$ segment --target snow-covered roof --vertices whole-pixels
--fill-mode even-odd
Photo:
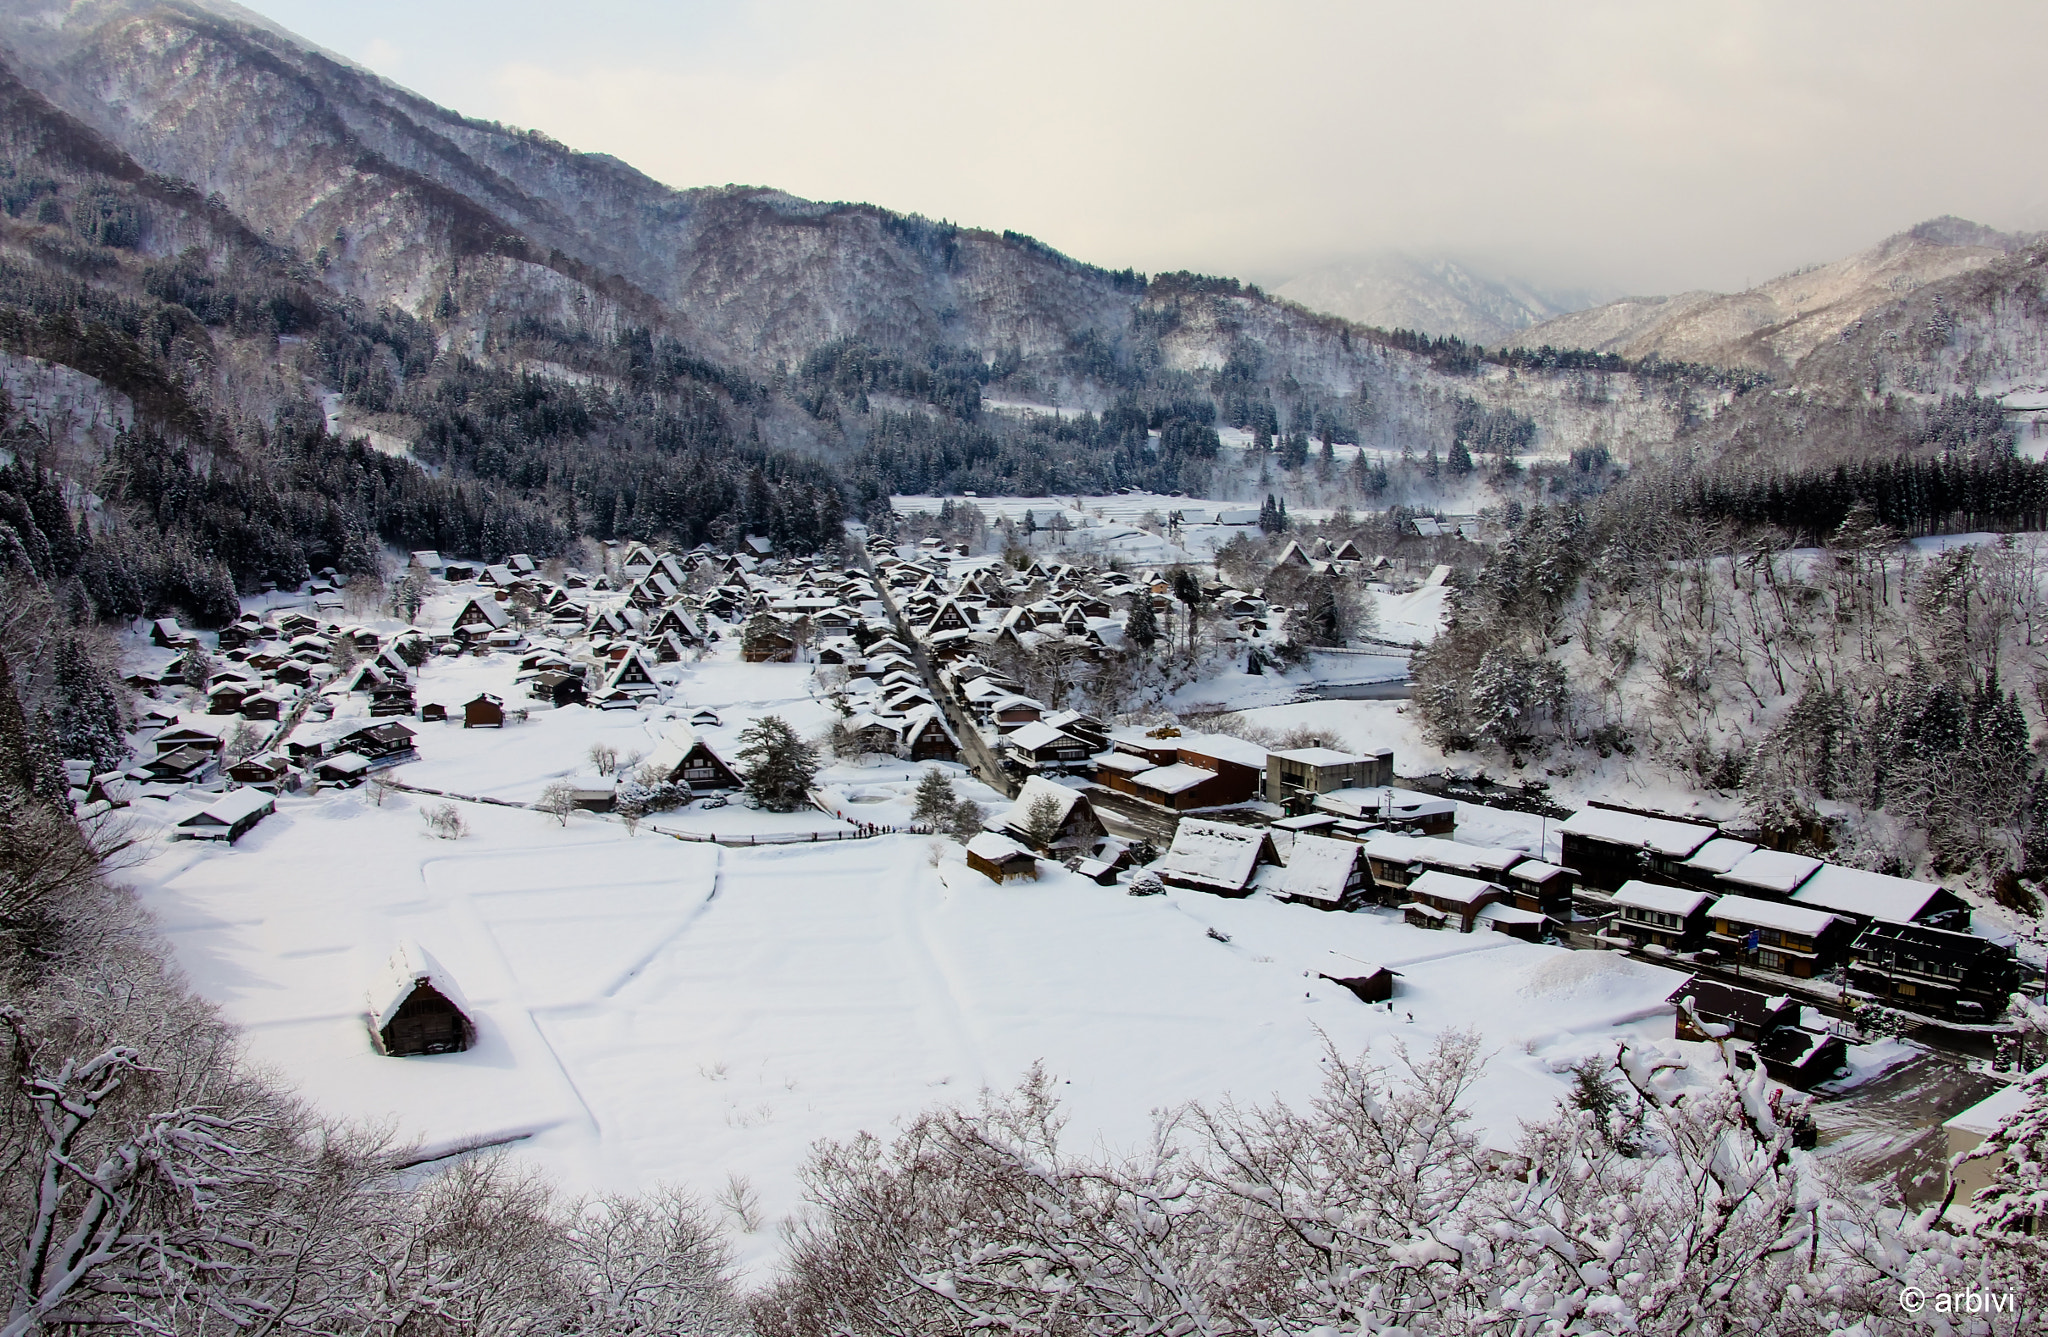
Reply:
[[[1743,896],[1722,896],[1714,902],[1710,914],[1717,919],[1724,919],[1743,925],[1772,928],[1814,938],[1835,922],[1835,916],[1813,909]]]
[[[1163,794],[1179,794],[1217,777],[1215,772],[1185,763],[1177,763],[1146,770],[1131,777],[1131,783]]]
[[[357,752],[350,751],[337,754],[322,760],[318,763],[320,769],[329,770],[345,773],[353,773],[368,770],[370,761]]]
[[[1272,894],[1333,903],[1340,902],[1352,879],[1361,848],[1354,843],[1298,832],[1284,866],[1268,866],[1260,869],[1255,880],[1256,887]]]
[[[1028,723],[1007,735],[1005,740],[1011,745],[1022,750],[1033,751],[1054,744],[1063,739],[1072,742],[1079,742],[1059,729],[1042,721]]]
[[[1468,905],[1488,892],[1499,893],[1505,891],[1497,883],[1431,869],[1415,879],[1406,890],[1414,897],[1428,896]]]
[[[1928,903],[1943,890],[1936,884],[1895,877],[1836,864],[1824,864],[1791,896],[1794,904],[1866,918],[1910,922],[1925,910]]]
[[[1613,895],[1612,903],[1618,906],[1641,909],[1684,917],[1693,914],[1704,904],[1713,898],[1710,893],[1693,891],[1633,880],[1624,883]]]
[[[971,839],[965,847],[967,853],[997,863],[1023,855],[1029,856],[1029,852],[1007,837],[993,831],[983,831]]]
[[[1317,796],[1313,806],[1353,817],[1409,818],[1455,812],[1455,801],[1391,786],[1343,788]]]
[[[1264,769],[1267,753],[1265,748],[1230,735],[1217,733],[1185,735],[1165,741],[1179,750],[1257,769]]]
[[[1179,825],[1171,846],[1157,868],[1162,875],[1176,877],[1201,885],[1237,891],[1249,886],[1268,838],[1262,830],[1200,819],[1183,819]]]
[[[1716,837],[1705,844],[1681,866],[1714,874],[1726,873],[1758,848],[1754,844],[1725,837]]]
[[[1503,873],[1523,861],[1528,856],[1521,850],[1470,845],[1444,839],[1393,834],[1376,835],[1363,845],[1368,857],[1399,864],[1427,863],[1462,869],[1469,872]]]
[[[1536,925],[1546,922],[1548,917],[1540,912],[1527,910],[1506,903],[1497,902],[1481,907],[1475,919],[1481,922],[1526,925]]]
[[[381,1031],[420,984],[429,984],[467,1017],[475,1017],[451,974],[438,961],[415,941],[407,940],[399,945],[386,963],[383,973],[367,992],[366,999],[374,1028]]]
[[[257,812],[267,809],[275,802],[275,796],[263,790],[251,788],[236,788],[214,796],[192,816],[181,822],[180,826],[197,824],[204,818],[221,825],[230,826]]]
[[[1981,1101],[1961,1111],[1944,1123],[1942,1127],[1976,1134],[1981,1137],[1988,1137],[1995,1132],[2010,1118],[2026,1107],[2034,1082],[2027,1080],[2007,1085]],[[2044,1067],[2029,1075],[2037,1077],[2048,1068]]]
[[[1586,808],[1559,825],[1560,832],[1638,848],[1647,848],[1665,857],[1690,857],[1717,834],[1712,827],[1597,808]]]
[[[1378,963],[1357,958],[1332,950],[1324,953],[1318,962],[1317,972],[1320,976],[1335,980],[1365,978],[1373,977],[1383,971],[1397,975],[1400,973]]]
[[[1064,824],[1081,794],[1077,790],[1057,784],[1041,776],[1031,776],[1021,787],[1011,807],[985,824],[992,830],[1013,829],[1023,831],[1030,821],[1030,809],[1033,803],[1042,796],[1050,796],[1057,805],[1058,821]]]
[[[1094,761],[1098,768],[1112,770],[1134,775],[1153,769],[1154,765],[1148,758],[1125,752],[1110,752],[1099,754]]]
[[[1725,881],[1781,894],[1790,894],[1810,877],[1822,866],[1821,861],[1807,856],[1766,849],[1755,849],[1720,877]]]
[[[1365,757],[1318,746],[1312,747],[1271,752],[1271,756],[1304,765],[1318,767],[1326,767],[1353,764],[1365,761]]]

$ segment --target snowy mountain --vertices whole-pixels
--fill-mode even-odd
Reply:
[[[1696,291],[1661,297],[1631,297],[1548,319],[1524,329],[1516,341],[1525,347],[1587,348],[1636,358],[1651,356],[1783,373],[1830,339],[1837,337],[1873,310],[1926,286],[1980,268],[2019,252],[2034,240],[1952,217],[1928,221],[1841,260],[1797,270],[1735,295]]]
[[[1599,298],[1585,291],[1544,291],[1512,278],[1485,275],[1453,260],[1388,252],[1333,264],[1294,277],[1275,289],[1277,295],[1313,309],[1383,329],[1410,329],[1433,335],[1449,335],[1487,346],[1503,345],[1529,326],[1593,305]]]

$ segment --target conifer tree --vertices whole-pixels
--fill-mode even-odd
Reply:
[[[791,812],[803,807],[820,765],[816,753],[780,716],[764,716],[740,735],[741,747],[736,757],[747,767],[746,790],[750,797],[770,811]]]

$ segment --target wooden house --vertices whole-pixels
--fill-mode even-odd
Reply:
[[[1675,1034],[1677,1039],[1703,1041],[1716,1038],[1694,1021],[1723,1029],[1728,1037],[1755,1043],[1780,1026],[1797,1024],[1801,1005],[1784,994],[1773,994],[1696,976],[1677,988],[1667,999],[1676,1009]],[[1690,1000],[1690,1015],[1685,1003]]]
[[[956,762],[960,759],[960,749],[940,713],[935,708],[911,715],[905,726],[903,744],[908,759],[915,761],[930,760]]]
[[[1967,932],[1970,922],[1969,906],[1953,893],[1936,884],[1907,879],[1836,864],[1823,863],[1790,894],[1790,903],[1838,915],[1860,927],[1879,921],[1920,924],[1932,928]]]
[[[1038,876],[1037,861],[1030,851],[1007,837],[995,831],[983,831],[971,839],[966,846],[966,860],[968,867],[999,883],[1024,879],[1036,880]]]
[[[1922,924],[1875,921],[1861,931],[1850,946],[1848,977],[1851,988],[1866,996],[1908,1012],[1966,1022],[1995,1021],[2024,980],[2025,972],[2011,950],[1973,933],[1928,927]]]
[[[1405,889],[1407,900],[1401,907],[1407,922],[1417,927],[1455,930],[1466,933],[1472,932],[1481,908],[1508,899],[1508,891],[1496,882],[1431,869],[1414,878]]]
[[[1812,1031],[1797,1025],[1782,1025],[1771,1031],[1756,1047],[1756,1054],[1770,1077],[1793,1088],[1804,1090],[1842,1074],[1847,1064],[1846,1047],[1841,1037],[1828,1033]]]
[[[581,674],[564,671],[548,671],[537,674],[529,688],[529,693],[533,698],[557,707],[586,703],[587,695],[584,679]]]
[[[1254,888],[1279,898],[1330,910],[1348,909],[1359,900],[1361,890],[1371,883],[1361,845],[1297,831],[1281,865],[1260,867],[1254,879]]]
[[[214,752],[191,746],[177,746],[168,751],[159,751],[156,756],[142,764],[141,768],[150,779],[169,783],[198,783],[207,779],[214,771],[217,758]]]
[[[1169,885],[1234,897],[1250,895],[1261,868],[1282,863],[1270,833],[1263,829],[1193,818],[1180,821],[1170,848],[1155,867],[1159,877]]]
[[[1710,906],[1708,940],[1721,951],[1760,968],[1808,979],[1836,961],[1846,943],[1851,924],[1835,915],[1801,906],[1741,896],[1722,896]]]
[[[745,785],[737,771],[688,725],[679,722],[672,725],[643,762],[667,783],[685,786],[696,793],[740,789]]]
[[[152,742],[159,754],[180,748],[190,748],[216,755],[222,748],[222,736],[227,726],[223,724],[205,723],[187,720],[168,726],[156,734]]]
[[[1018,766],[1042,773],[1069,772],[1086,766],[1091,756],[1090,747],[1082,740],[1041,721],[1018,728],[1002,738],[1002,746],[1006,757]]]
[[[1528,857],[1518,850],[1472,845],[1442,839],[1396,834],[1374,834],[1363,843],[1374,883],[1390,895],[1406,899],[1405,892],[1419,876],[1434,871],[1475,878],[1506,887],[1508,873]]]
[[[1563,863],[1578,871],[1580,884],[1611,893],[1629,880],[1653,880],[1666,885],[1682,877],[1673,873],[1719,833],[1714,827],[1589,806],[1559,825]]]
[[[379,724],[355,729],[341,734],[335,741],[335,748],[359,753],[374,763],[409,759],[415,755],[415,732],[407,725],[394,719]]]
[[[658,696],[660,690],[652,669],[642,652],[632,647],[612,666],[601,688],[604,696],[622,692],[639,697]]]
[[[1326,954],[1318,972],[1318,977],[1340,985],[1354,994],[1361,1002],[1382,1003],[1391,1000],[1399,972],[1377,964],[1356,959],[1333,951]]]
[[[1473,919],[1475,928],[1503,934],[1525,941],[1538,942],[1555,929],[1555,922],[1551,916],[1537,910],[1523,908],[1509,900],[1500,900],[1482,906]],[[1513,890],[1509,888],[1509,896],[1513,896]]]
[[[1715,898],[1710,893],[1631,880],[1615,892],[1612,901],[1617,911],[1612,932],[1631,940],[1636,947],[1655,946],[1672,950],[1693,950],[1703,943],[1708,927],[1708,909]]]
[[[163,648],[175,648],[183,646],[189,638],[175,618],[166,617],[153,620],[150,625],[150,638],[153,645]]]
[[[1041,703],[1031,698],[1015,694],[1006,694],[988,702],[986,708],[988,717],[1000,732],[1006,732],[1040,721],[1044,707]]]
[[[244,758],[226,769],[228,777],[240,785],[288,789],[296,788],[296,780],[289,759],[282,754],[273,752]]]
[[[228,680],[213,686],[207,695],[207,713],[213,715],[228,715],[240,713],[245,698],[260,692],[260,684],[245,680]]]
[[[1030,831],[1032,807],[1042,799],[1051,800],[1056,824],[1052,837],[1038,845],[1045,852],[1062,851],[1090,853],[1106,838],[1107,832],[1086,796],[1078,790],[1057,784],[1040,776],[1032,776],[1024,782],[1010,808],[987,822],[986,827],[1025,844],[1034,844]]]
[[[287,698],[277,690],[264,690],[243,697],[239,713],[243,719],[254,721],[278,721],[286,710]]]
[[[672,634],[685,646],[702,645],[707,637],[693,612],[683,605],[673,603],[659,611],[648,628],[648,634],[656,639]]]
[[[1569,920],[1572,912],[1572,870],[1532,858],[1511,865],[1506,883],[1518,909],[1543,915],[1558,921]]]
[[[317,760],[311,768],[315,779],[325,784],[348,788],[361,784],[373,767],[370,759],[352,751],[345,751]]]
[[[382,979],[367,995],[369,1028],[378,1052],[393,1057],[434,1055],[467,1051],[476,1041],[476,1028],[468,1007],[448,971],[415,944],[406,943],[395,952]]]
[[[176,824],[173,839],[197,839],[222,841],[231,845],[274,810],[275,795],[257,788],[237,788],[213,797],[200,810]]]
[[[1380,786],[1375,788],[1334,790],[1315,797],[1311,810],[1371,824],[1387,833],[1429,836],[1452,834],[1455,830],[1456,802],[1427,794],[1391,786]]]
[[[486,635],[509,626],[510,617],[505,608],[492,598],[484,596],[470,598],[457,613],[451,623],[451,628],[459,634]]]
[[[464,728],[486,727],[501,728],[506,720],[502,700],[489,693],[482,693],[463,705]]]

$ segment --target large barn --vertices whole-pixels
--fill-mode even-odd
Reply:
[[[368,1017],[374,1041],[380,1052],[389,1056],[417,1056],[463,1052],[475,1043],[476,1029],[466,1002],[448,972],[416,943],[407,942],[392,953],[384,978],[368,993]]]

